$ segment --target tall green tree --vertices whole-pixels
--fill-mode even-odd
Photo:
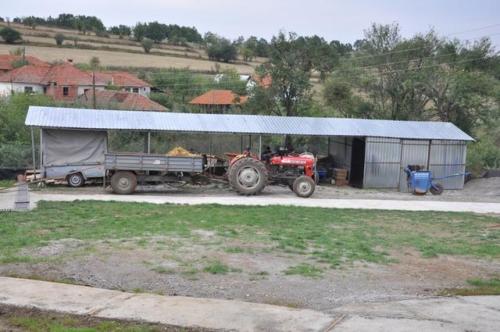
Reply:
[[[301,114],[304,110],[306,105],[311,102],[312,93],[310,79],[312,67],[308,54],[308,50],[304,48],[303,42],[293,32],[287,35],[281,32],[278,36],[273,37],[270,46],[270,54],[269,61],[258,70],[261,77],[269,75],[273,81],[269,87],[259,86],[255,87],[253,104],[261,104],[261,100],[270,105],[263,110],[267,113],[286,116],[295,116]],[[249,107],[253,107],[251,102]]]

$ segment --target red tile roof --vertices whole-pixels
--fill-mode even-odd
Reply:
[[[0,70],[10,70],[14,69],[13,64],[17,61],[21,60],[23,56],[19,56],[7,54],[0,54]],[[35,57],[31,56],[26,56],[25,59],[30,65],[43,66],[49,66],[49,64]]]
[[[51,67],[43,66],[26,65],[21,67],[20,67],[2,74],[0,74],[0,82],[26,83],[31,84],[43,84],[41,83],[47,75]]]
[[[71,64],[67,63],[64,63],[51,66],[49,72],[41,83],[44,84],[49,84],[54,81],[57,85],[78,86],[82,86],[86,85],[89,86],[93,84],[92,74],[81,70],[77,68]],[[96,76],[96,85],[105,85],[105,82],[98,80]]]
[[[98,107],[103,108],[130,110],[157,111],[167,111],[168,109],[144,96],[135,93],[107,90],[96,90],[96,103]],[[78,101],[88,106],[92,106],[93,100],[93,92],[90,90],[83,95],[79,97]]]
[[[150,87],[150,84],[127,72],[117,71],[108,71],[106,72],[96,72],[96,77],[105,82],[109,82],[109,84],[120,87]]]
[[[93,81],[92,79],[92,75],[79,69],[68,63],[64,63],[48,66],[42,66],[28,65],[17,68],[0,75],[0,82],[29,83],[33,84],[48,85],[54,81],[57,85],[70,86],[91,86]],[[96,76],[96,85],[101,86],[105,86],[106,82],[99,80]]]
[[[204,94],[195,98],[191,100],[190,104],[201,105],[236,105],[245,103],[247,100],[247,96],[240,96],[236,94],[230,90],[210,90]]]

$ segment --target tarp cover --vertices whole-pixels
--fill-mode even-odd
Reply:
[[[103,131],[89,131],[67,130],[52,130],[44,129],[42,135],[43,157],[43,166],[50,166],[104,163],[104,155],[107,150],[107,133]]]

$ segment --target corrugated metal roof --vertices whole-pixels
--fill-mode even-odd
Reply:
[[[472,141],[471,137],[452,124],[443,122],[375,120],[340,118],[283,117],[275,116],[222,114],[204,114],[108,110],[80,109],[30,106],[25,124],[29,126],[48,128],[81,129],[155,131],[251,134],[276,135],[329,136],[360,136],[417,139],[439,139]]]

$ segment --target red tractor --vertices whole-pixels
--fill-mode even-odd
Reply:
[[[231,159],[227,174],[228,179],[231,187],[241,195],[254,195],[260,193],[267,184],[278,184],[287,185],[297,196],[306,198],[311,196],[314,192],[317,179],[316,171],[316,160],[314,156],[310,154],[291,154],[281,151],[262,160],[248,152],[235,156]]]

